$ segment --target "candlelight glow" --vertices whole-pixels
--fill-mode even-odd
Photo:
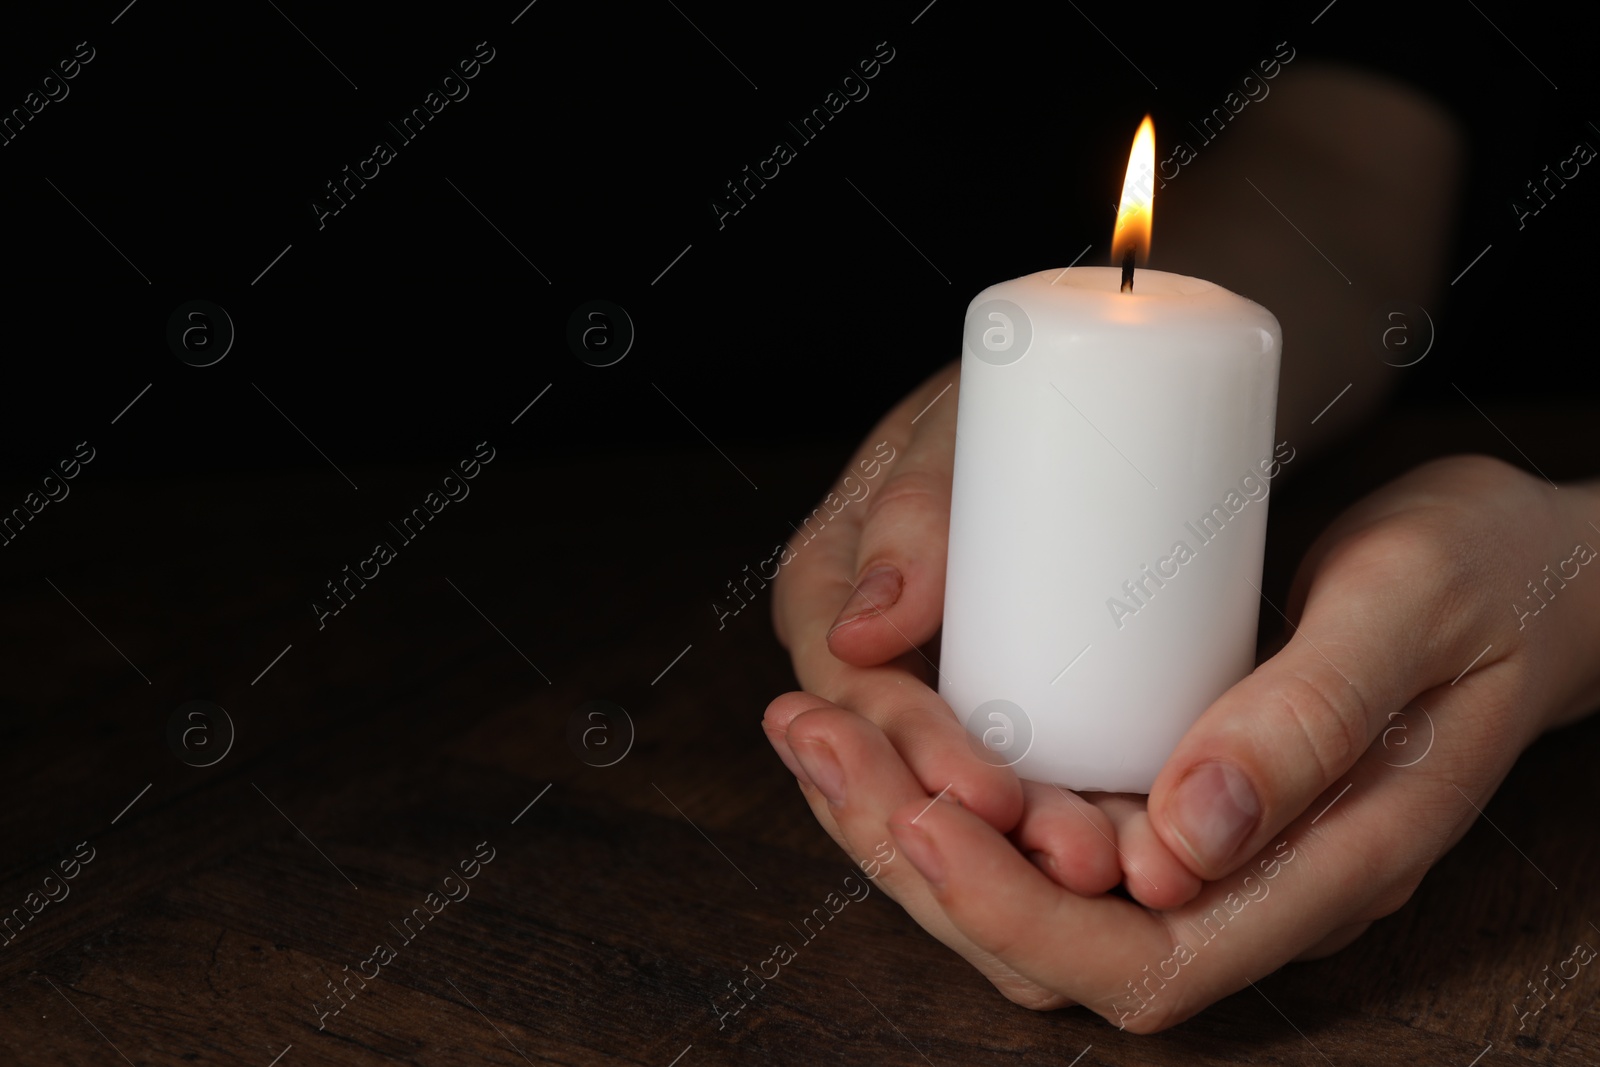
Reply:
[[[1153,122],[1146,114],[1136,133],[1130,153],[1112,241],[1112,265],[1122,265],[1128,252],[1132,251],[1136,264],[1142,265],[1147,261],[1151,242],[1155,149]]]

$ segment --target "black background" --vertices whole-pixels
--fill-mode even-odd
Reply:
[[[337,478],[286,417],[343,469],[420,460],[454,461],[482,438],[525,458],[705,444],[688,419],[736,461],[744,449],[823,442],[841,449],[931,369],[956,356],[966,301],[991,282],[1063,264],[1092,243],[1086,262],[1103,262],[1129,135],[1146,109],[1169,131],[1209,109],[1282,40],[1306,58],[1344,58],[1413,81],[1441,97],[1469,125],[1473,161],[1449,265],[1451,276],[1493,245],[1438,309],[1439,349],[1407,377],[1405,403],[1461,405],[1452,380],[1481,403],[1569,394],[1586,378],[1595,197],[1584,172],[1520,233],[1510,202],[1524,183],[1588,138],[1593,75],[1581,35],[1513,9],[1413,14],[1366,2],[1149,11],[1133,6],[990,6],[943,0],[871,8],[826,3],[759,12],[740,5],[646,3],[620,8],[540,0],[518,16],[521,3],[368,10],[141,0],[47,10],[0,41],[0,106],[10,109],[83,39],[97,56],[0,154],[10,358],[0,408],[8,477],[33,479],[86,438],[97,448],[95,479],[301,467],[313,478]],[[719,226],[710,201],[755,162],[882,40],[896,58],[746,209]],[[238,331],[228,358],[206,369],[180,363],[164,340],[168,315],[191,298],[222,304]],[[638,336],[626,360],[605,369],[580,363],[564,339],[569,314],[592,298],[626,307]],[[414,142],[401,146],[385,124],[411,108],[482,40],[496,57]],[[398,157],[320,231],[310,203],[382,138],[397,144]],[[547,385],[553,386],[512,435],[497,431]],[[149,382],[152,389],[113,427],[109,422]]]
[[[14,814],[37,832],[2,862],[17,879],[84,836],[84,809],[117,811],[145,780],[160,782],[120,826],[134,876],[211,863],[169,828],[198,810],[233,830],[242,796],[270,831],[230,832],[228,849],[264,851],[261,895],[283,897],[270,835],[289,831],[242,781],[247,768],[280,800],[291,785],[334,840],[378,839],[336,790],[372,791],[381,810],[423,808],[412,765],[530,688],[543,719],[512,740],[557,751],[567,713],[508,649],[493,649],[518,675],[478,668],[481,643],[516,636],[559,680],[554,695],[611,698],[638,713],[643,741],[627,772],[659,773],[649,742],[673,735],[680,705],[728,723],[663,785],[735,766],[730,782],[782,777],[753,727],[758,708],[728,677],[782,670],[760,603],[710,644],[726,582],[766,557],[826,486],[795,475],[844,458],[887,408],[957,354],[966,303],[992,282],[1083,260],[1104,264],[1131,133],[1148,110],[1160,136],[1215,108],[1245,73],[1287,41],[1299,64],[1340,59],[1419,84],[1455,111],[1470,135],[1469,171],[1443,278],[1436,349],[1406,374],[1397,404],[1470,414],[1462,390],[1489,411],[1561,406],[1592,387],[1593,245],[1600,181],[1585,170],[1521,231],[1510,201],[1582,139],[1600,146],[1589,37],[1527,6],[1461,4],[1422,12],[1361,0],[1285,5],[976,4],[966,0],[760,6],[686,0],[336,7],[295,0],[110,0],[8,14],[0,39],[0,116],[86,40],[96,56],[0,154],[0,286],[8,341],[0,397],[0,514],[7,513],[83,440],[96,450],[65,504],[48,507],[0,552],[0,593],[8,602],[0,731]],[[473,510],[401,557],[412,585],[377,583],[330,637],[311,638],[313,597],[484,439],[500,455]],[[884,41],[895,58],[746,208],[719,228],[712,202]],[[208,793],[165,748],[172,709],[200,696],[229,705],[242,743]],[[168,318],[191,299],[225,307],[238,333],[226,359],[193,368],[168,347]],[[625,307],[638,335],[621,363],[591,367],[567,343],[569,317],[591,299]],[[636,841],[687,856],[655,822],[629,822],[626,835],[572,834],[594,867],[535,854],[529,863],[575,891]],[[483,41],[496,53],[469,87],[406,146],[389,129]],[[397,145],[396,159],[320,230],[310,204],[382,139]],[[1277,604],[1307,532],[1282,525],[1276,508],[1265,591]],[[1571,825],[1543,813],[1507,830],[1532,852],[1571,845]],[[696,883],[680,873],[636,882],[669,916]],[[685,953],[695,1019],[710,1029],[699,992],[727,961]],[[1531,457],[1559,476],[1596,468],[1578,425],[1568,455]],[[29,652],[60,626],[78,635],[40,658],[84,667],[41,678]],[[1260,219],[1295,257],[1307,249],[1264,203]],[[1304,483],[1330,498],[1367,489],[1329,478]],[[582,931],[584,918],[566,895],[547,910]],[[682,469],[673,511],[659,507],[662,483]],[[772,833],[755,800],[743,835]],[[518,916],[546,907],[533,879]],[[1373,310],[1417,295],[1372,291]],[[459,797],[485,777],[476,767],[451,789]],[[1522,895],[1528,930],[1546,906]],[[511,632],[486,637],[477,608]],[[756,937],[763,912],[733,930]],[[1151,266],[1162,266],[1159,210]]]

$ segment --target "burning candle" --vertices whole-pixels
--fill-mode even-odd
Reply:
[[[1146,116],[1131,151],[1113,242],[1112,266],[1048,270],[991,286],[973,298],[964,326],[939,689],[988,761],[1013,766],[1022,777],[1082,791],[1147,792],[1164,762],[1203,709],[1253,668],[1269,483],[1294,452],[1273,442],[1281,331],[1271,312],[1208,281],[1142,268],[1150,244],[1155,135]]]

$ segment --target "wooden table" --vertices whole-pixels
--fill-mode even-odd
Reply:
[[[310,605],[325,581],[365,556],[384,526],[328,468],[220,481],[80,482],[22,558],[0,573],[8,670],[0,908],[17,908],[85,840],[94,858],[0,950],[0,1062],[26,1064],[680,1064],[736,1063],[963,1064],[1589,1064],[1600,1062],[1600,967],[1587,969],[1521,1034],[1512,1010],[1529,981],[1583,940],[1599,943],[1596,722],[1540,742],[1514,770],[1481,819],[1402,910],[1334,959],[1288,968],[1158,1037],[1124,1035],[1080,1008],[1039,1015],[1011,1005],[878,892],[848,907],[809,943],[793,927],[843,881],[849,864],[817,826],[757,725],[765,702],[794,683],[760,601],[718,630],[710,601],[808,508],[845,454],[842,446],[740,455],[757,495],[711,451],[492,467],[319,630]],[[1466,448],[1507,449],[1472,413],[1392,424],[1355,453],[1276,493],[1268,591],[1283,589],[1294,555],[1350,493],[1453,438]],[[238,731],[230,750],[212,767],[187,766],[168,744],[168,719],[187,700],[215,701]],[[712,1004],[780,941],[799,943],[796,959],[723,1026]],[[443,469],[359,470],[363,499],[421,497]],[[1511,413],[1496,422],[1563,476],[1549,424],[1575,425],[1546,412]],[[623,721],[584,718],[597,698],[627,709],[632,748],[606,768],[627,741]],[[588,750],[568,744],[573,717],[592,733]]]

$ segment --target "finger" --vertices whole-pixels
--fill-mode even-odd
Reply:
[[[1021,817],[1023,806],[1021,783],[1010,768],[986,762],[977,754],[980,750],[936,693],[906,673],[886,667],[868,671],[854,670],[841,684],[839,702],[825,702],[807,693],[787,694],[770,703],[762,726],[792,773],[803,761],[792,762],[791,726],[796,716],[820,706],[859,710],[878,728],[927,796],[946,795],[971,809],[1002,832],[1010,831]],[[800,772],[795,772],[804,783],[821,785]]]
[[[827,693],[828,682],[846,666],[829,651],[826,636],[840,602],[852,592],[847,579],[854,574],[856,544],[865,509],[851,506],[819,530],[808,522],[807,535],[798,531],[777,551],[779,569],[773,584],[773,624],[779,642],[790,651],[801,683],[812,691]],[[762,563],[763,573],[770,573],[770,563]]]
[[[898,809],[888,822],[900,854],[918,869],[948,922],[979,949],[1006,963],[1024,978],[1103,1014],[1121,977],[1135,973],[1142,960],[1168,952],[1168,935],[1163,923],[1146,910],[1112,895],[1086,898],[1058,887],[991,827],[958,805],[936,804],[922,812],[913,804]]]
[[[932,639],[942,620],[954,444],[958,371],[952,367],[939,372],[901,406],[903,410],[919,404],[914,432],[886,480],[869,498],[849,579],[850,593],[829,626],[828,647],[842,660],[862,667],[882,663]]]
[[[1116,843],[1115,852],[1120,865],[1121,882],[1135,900],[1149,908],[1163,910],[1177,907],[1193,899],[1202,889],[1202,881],[1188,870],[1157,835],[1148,818],[1145,796],[1130,794],[1091,794],[1089,799],[1112,825]]]
[[[1083,798],[1052,785],[1023,780],[1024,814],[1011,839],[1043,872],[1058,884],[1082,896],[1098,895],[1111,889],[1122,880],[1111,823],[1104,814]]]
[[[1358,921],[1357,909],[1369,907],[1373,881],[1347,826],[1339,849],[1313,848],[1296,827],[1296,845],[1285,841],[1257,856],[1243,877],[1206,885],[1197,899],[1171,911],[1153,912],[1115,896],[1084,898],[1055,886],[980,820],[956,806],[938,804],[919,817],[914,804],[896,811],[888,824],[899,854],[919,870],[953,930],[1030,982],[1083,1004],[1119,1027],[1147,1034],[1171,1026],[1324,940],[1326,932]],[[1392,807],[1383,824],[1393,838]]]
[[[813,785],[806,771],[794,754],[788,738],[788,726],[797,717],[814,708],[830,706],[819,698],[803,692],[791,692],[780,695],[769,704],[763,717],[763,729],[769,741],[785,766],[803,786]]]
[[[813,787],[805,787],[815,813],[867,873],[928,931],[974,965],[1011,998],[1034,1007],[1057,1007],[1067,1002],[1059,994],[1043,989],[1018,976],[1012,968],[979,949],[947,921],[915,867],[898,858],[887,826],[889,813],[908,806],[918,810],[957,807],[955,802],[928,797],[880,730],[862,718],[841,709],[823,706],[800,713],[790,721],[789,742]]]
[[[919,869],[953,929],[1030,981],[1075,999],[1121,1027],[1146,1034],[1171,1026],[1302,954],[1330,951],[1354,937],[1361,926],[1402,908],[1431,864],[1463,834],[1515,757],[1516,748],[1503,745],[1504,722],[1527,683],[1524,671],[1490,671],[1473,690],[1445,685],[1425,694],[1440,720],[1459,727],[1441,731],[1425,760],[1400,768],[1384,764],[1389,752],[1379,744],[1365,754],[1347,779],[1286,828],[1282,836],[1252,856],[1248,868],[1205,886],[1193,902],[1156,914],[1111,896],[1086,900],[1057,888],[980,820],[954,806],[938,804],[914,821],[912,805],[894,812],[889,821],[900,854]]]
[[[764,727],[786,766],[794,773],[815,816],[845,852],[857,860],[877,854],[876,842],[872,838],[874,818],[881,828],[889,810],[913,798],[928,802],[926,793],[881,734],[860,718],[805,693],[790,693],[773,703],[787,705],[781,718],[770,715]],[[904,866],[887,876],[886,888],[893,889],[909,878],[908,888],[915,888],[916,878],[904,873]],[[857,786],[847,790],[846,774]]]
[[[857,547],[868,509],[866,503],[886,485],[885,472],[893,473],[918,431],[920,412],[940,389],[937,375],[884,415],[852,456],[834,489],[794,529],[794,536],[774,555],[778,563],[773,602],[774,625],[780,642],[794,654],[798,668],[820,667],[835,660],[827,645],[827,634],[838,620],[841,606],[856,592],[856,580],[861,574]],[[933,410],[952,399],[946,395]],[[812,685],[802,672],[802,683]]]
[[[1210,706],[1180,742],[1152,787],[1148,812],[1162,841],[1194,873],[1207,881],[1220,877],[1262,846],[1353,765],[1385,725],[1389,714],[1422,690],[1450,681],[1492,642],[1482,612],[1462,609],[1459,590],[1471,587],[1466,575],[1477,564],[1461,544],[1459,531],[1420,512],[1376,522],[1346,537],[1325,556],[1308,591],[1304,615],[1287,646]],[[1491,655],[1476,665],[1479,670],[1499,657]]]
[[[801,786],[815,814],[842,848],[858,862],[881,853],[880,844],[890,840],[887,830],[887,814],[905,804],[929,805],[930,799],[885,739],[870,723],[840,709],[823,705],[809,708],[794,717],[787,740],[800,771]],[[875,881],[935,936],[965,956],[973,947],[942,920],[919,874],[909,865],[889,859],[880,865]]]

